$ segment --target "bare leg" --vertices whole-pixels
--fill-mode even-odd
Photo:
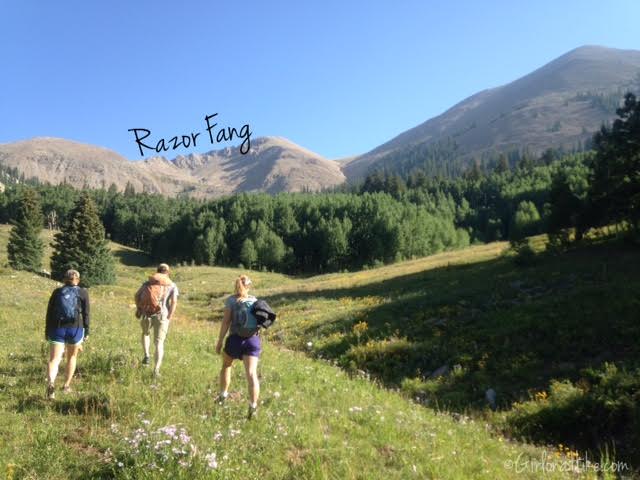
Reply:
[[[78,353],[81,348],[81,343],[76,345],[68,345],[67,347],[66,358],[67,360],[65,372],[65,379],[64,388],[69,388],[71,381],[76,369],[77,357]]]
[[[223,351],[222,353],[223,359],[223,363],[220,374],[220,393],[223,394],[228,391],[231,379],[231,368],[233,360],[227,353]]]
[[[49,384],[53,385],[57,376],[60,362],[61,362],[65,346],[66,345],[54,343],[50,345],[50,357],[47,370]]]
[[[243,357],[243,362],[245,367],[245,371],[248,383],[248,387],[250,403],[255,407],[257,404],[260,391],[259,379],[257,375],[258,357],[245,355]]]

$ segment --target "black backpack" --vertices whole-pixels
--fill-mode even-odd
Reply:
[[[262,300],[258,300],[254,302],[251,308],[253,314],[257,320],[258,327],[266,329],[270,327],[276,321],[277,315],[273,311],[266,301]]]

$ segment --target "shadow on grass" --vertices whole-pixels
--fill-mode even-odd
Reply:
[[[19,414],[32,410],[40,410],[49,407],[61,414],[66,415],[75,415],[98,416],[109,418],[111,417],[111,401],[107,395],[96,393],[91,393],[79,395],[75,393],[65,394],[61,392],[57,392],[57,398],[53,400],[49,400],[45,398],[45,392],[43,387],[42,395],[30,395],[20,400],[17,405],[16,410]]]
[[[274,337],[293,347],[300,347],[313,340],[313,355],[333,360],[349,371],[363,370],[389,387],[397,388],[432,405],[459,412],[480,411],[486,407],[485,393],[490,387],[497,392],[498,409],[511,409],[513,402],[527,400],[537,391],[545,390],[552,379],[580,381],[586,368],[602,366],[605,360],[633,368],[640,360],[640,325],[637,321],[637,293],[640,286],[640,253],[637,248],[610,243],[583,246],[562,254],[538,254],[533,265],[517,267],[511,258],[501,257],[476,263],[442,267],[354,287],[276,294],[266,298],[276,311],[286,306],[299,320],[282,321],[274,331]],[[587,424],[581,430],[567,431],[562,443],[598,448]],[[314,302],[322,299],[344,302],[356,308],[341,315],[325,315]],[[612,423],[608,435],[614,437],[622,432]],[[354,326],[365,321],[367,326],[359,334]],[[640,394],[621,390],[619,394],[636,398]],[[305,312],[314,312],[317,321],[305,318]],[[444,370],[444,376],[433,376],[435,370]],[[377,297],[375,302],[367,302],[365,297]]]
[[[89,393],[81,396],[77,398],[73,398],[73,393],[66,398],[55,401],[53,408],[58,412],[65,415],[76,415],[99,416],[106,418],[111,418],[111,401],[107,395],[96,393]]]
[[[117,258],[119,262],[126,266],[141,267],[146,267],[155,266],[154,260],[151,256],[146,253],[140,251],[132,250],[122,248],[112,251],[113,255]]]
[[[78,475],[80,476],[74,477],[80,480],[111,480],[117,477],[117,472],[115,466],[106,464],[108,465],[102,465],[96,469],[88,472],[83,472]]]

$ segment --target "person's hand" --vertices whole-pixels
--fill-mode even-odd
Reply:
[[[222,347],[222,343],[221,342],[217,342],[215,350],[216,350],[216,354],[221,354]]]

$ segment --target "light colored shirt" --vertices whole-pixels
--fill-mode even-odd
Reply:
[[[174,282],[170,287],[162,305],[162,313],[163,317],[168,316],[171,306],[177,299],[179,295],[179,291],[177,286]]]

